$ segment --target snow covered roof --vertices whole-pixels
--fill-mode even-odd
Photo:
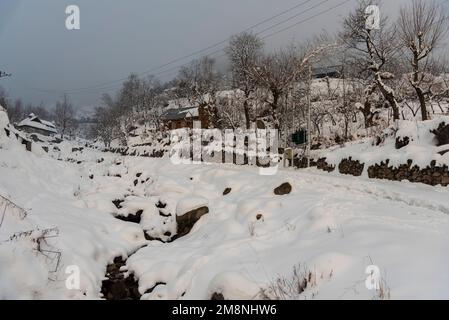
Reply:
[[[167,110],[161,117],[165,120],[175,120],[191,118],[199,116],[198,107],[183,107],[185,108],[171,109]]]
[[[54,133],[57,133],[56,127],[53,123],[41,119],[37,116],[32,113],[26,118],[19,123],[17,125],[18,128],[27,126],[30,127],[47,131]]]

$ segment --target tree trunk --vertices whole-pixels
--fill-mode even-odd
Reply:
[[[280,93],[276,91],[272,91],[273,97],[273,102],[271,103],[272,115],[273,120],[275,129],[279,129],[279,121],[277,115],[278,106],[280,97]]]
[[[399,107],[393,91],[392,89],[385,84],[384,84],[382,80],[379,72],[377,72],[375,78],[376,76],[376,82],[382,94],[387,101],[391,107],[393,111],[393,116],[394,120],[399,120],[400,118]]]
[[[420,104],[422,119],[422,121],[428,120],[428,115],[426,106],[424,93],[419,84],[420,83],[419,78],[419,56],[418,52],[414,51],[414,57],[412,62],[413,72],[413,78],[412,85],[415,90]]]
[[[365,128],[369,128],[369,127],[373,126],[373,114],[371,111],[371,103],[370,103],[367,98],[364,102],[364,104],[363,108],[359,108],[362,113],[364,117],[364,122]]]
[[[425,99],[424,93],[420,87],[415,87],[415,90],[417,94],[419,100],[420,106],[421,111],[422,121],[428,120],[428,114]]]
[[[245,93],[244,105],[244,109],[245,119],[246,129],[250,129],[251,122],[250,115],[250,109],[248,101],[250,93],[247,90]]]

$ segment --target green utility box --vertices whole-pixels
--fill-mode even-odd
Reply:
[[[296,144],[297,145],[301,145],[307,143],[307,130],[303,129],[301,129],[292,134],[292,142]]]

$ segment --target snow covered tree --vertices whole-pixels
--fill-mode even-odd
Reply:
[[[434,2],[419,0],[413,0],[411,4],[401,7],[400,16],[398,21],[399,33],[403,48],[411,66],[410,83],[414,89],[418,98],[421,112],[422,120],[428,120],[428,113],[426,103],[426,96],[430,93],[429,89],[424,88],[425,83],[430,81],[429,69],[431,56],[433,52],[441,42],[447,30],[447,26],[443,8]]]
[[[301,75],[307,74],[307,70],[311,63],[336,44],[326,42],[329,40],[322,37],[308,43],[304,44],[299,48],[293,46],[289,46],[273,53],[268,54],[261,58],[259,62],[251,71],[251,76],[257,81],[258,85],[265,89],[269,94],[265,101],[270,106],[271,112],[271,116],[275,128],[280,129],[279,110],[283,102],[286,103],[288,93],[293,91],[293,86],[299,79]]]
[[[216,128],[220,127],[220,119],[215,101],[217,91],[219,90],[222,78],[220,74],[215,69],[215,60],[206,56],[198,60],[193,60],[188,66],[183,66],[179,72],[177,79],[177,93],[180,97],[187,98],[192,105],[196,105],[205,110],[209,117],[210,126]]]
[[[251,33],[244,32],[240,34],[233,36],[230,41],[228,48],[226,50],[228,58],[231,64],[233,87],[239,89],[244,93],[243,100],[243,107],[244,111],[246,128],[249,129],[251,121],[250,98],[254,93],[257,88],[257,83],[251,75],[251,70],[256,65],[262,54],[263,45],[263,41],[255,35]]]
[[[62,101],[58,101],[54,110],[54,116],[56,123],[57,127],[58,127],[61,134],[61,140],[67,132],[75,125],[75,111],[66,94],[64,97]]]
[[[388,65],[394,58],[398,51],[397,31],[395,27],[389,24],[387,17],[381,17],[380,26],[379,30],[367,28],[366,23],[367,17],[365,13],[366,8],[372,3],[366,1],[361,1],[358,7],[345,18],[343,25],[343,31],[340,36],[348,51],[356,57],[361,64],[362,72],[368,72],[373,82],[388,102],[393,111],[393,116],[396,121],[400,116],[399,107],[395,92],[387,83],[387,81],[393,79],[394,75],[386,71]],[[368,96],[374,91],[371,86],[366,92]],[[365,104],[365,108],[369,108],[369,104]],[[367,109],[364,114],[369,114]]]

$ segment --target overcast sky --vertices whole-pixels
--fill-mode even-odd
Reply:
[[[221,41],[236,33],[305,1],[301,0],[89,0],[0,0],[0,70],[12,73],[13,77],[0,79],[0,84],[13,99],[20,97],[26,102],[39,103],[43,101],[45,105],[52,106],[64,93],[78,91],[70,96],[75,105],[84,111],[98,104],[102,92],[113,92],[118,82],[112,82],[128,75],[132,72],[142,73],[177,58]],[[273,48],[309,37],[324,30],[333,33],[338,29],[343,18],[355,4],[357,0],[351,0],[346,4],[265,40],[268,47]],[[262,34],[266,35],[338,5],[345,0],[310,0],[309,2],[276,19],[259,26],[255,31],[261,30],[310,8],[322,4],[314,9]],[[78,5],[81,12],[81,30],[68,31],[65,27],[65,7],[72,4]],[[393,16],[397,14],[399,5],[410,0],[385,0],[383,11]],[[186,59],[156,71],[160,72],[170,68],[170,72],[159,75],[162,81],[174,76],[174,68],[191,60]],[[77,89],[96,86],[96,88],[82,91]]]

